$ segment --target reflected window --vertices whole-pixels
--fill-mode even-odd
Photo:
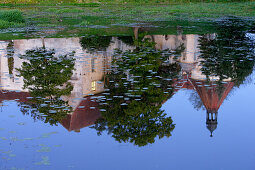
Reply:
[[[96,81],[92,81],[91,88],[92,91],[96,91]]]

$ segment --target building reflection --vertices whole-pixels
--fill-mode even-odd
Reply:
[[[24,60],[19,57],[19,54],[24,54],[26,50],[32,49],[44,46],[47,48],[55,49],[56,55],[68,52],[75,51],[76,60],[73,75],[70,81],[74,88],[70,95],[61,97],[74,109],[68,116],[60,122],[68,131],[73,131],[78,132],[83,128],[94,124],[97,119],[101,117],[97,99],[104,91],[105,75],[111,72],[111,67],[112,57],[116,48],[124,51],[129,50],[133,50],[136,46],[128,45],[116,37],[112,37],[108,47],[103,50],[86,51],[81,45],[80,38],[59,38],[37,39],[24,40],[4,41],[0,41],[0,64],[1,84],[0,101],[9,100],[16,100],[20,102],[29,102],[29,89],[23,89],[24,82],[22,78],[17,76],[17,72],[16,68],[20,68]],[[217,124],[218,110],[230,92],[233,88],[235,84],[231,78],[221,79],[217,76],[205,75],[201,70],[204,65],[200,62],[204,60],[200,57],[199,39],[201,36],[192,34],[188,35],[146,35],[145,38],[156,43],[155,48],[159,50],[163,50],[167,49],[174,50],[183,45],[184,49],[180,56],[171,56],[168,60],[169,64],[178,63],[181,67],[181,71],[178,77],[174,79],[172,86],[175,94],[181,89],[185,89],[194,90],[199,96],[206,110],[206,125],[212,136],[213,131],[217,128]],[[14,52],[11,57],[13,58],[11,62],[8,56],[8,50],[10,50],[10,42]],[[214,39],[216,34],[209,34],[208,38]]]
[[[198,56],[200,56],[199,41],[199,35],[169,35],[165,36],[159,35],[155,35],[146,37],[156,42],[156,48],[161,50],[170,49],[174,50],[175,49],[182,44],[184,44],[185,50],[179,57],[173,56],[169,58],[169,62],[172,63],[178,62],[181,67],[181,72],[179,78],[175,80],[173,86],[176,94],[180,89],[185,89],[194,90],[199,96],[203,104],[206,109],[206,126],[211,133],[211,138],[213,132],[217,127],[218,122],[217,121],[218,111],[220,107],[234,86],[234,83],[231,78],[224,79],[219,82],[220,78],[216,76],[209,76],[209,77],[202,73],[201,69],[203,66],[200,62],[204,60]],[[211,34],[207,36],[210,38],[215,38],[215,34]]]
[[[68,114],[66,118],[63,119],[60,123],[69,131],[71,131],[80,132],[80,128],[81,129],[88,126],[93,125],[96,121],[98,119],[101,117],[100,111],[98,107],[98,103],[96,102],[94,97],[84,97],[86,98],[82,98],[82,100],[79,104],[79,105],[74,111],[72,114]]]
[[[103,51],[99,51],[95,50],[91,53],[82,48],[80,42],[80,38],[56,38],[36,39],[5,41],[0,41],[0,58],[1,90],[0,94],[1,96],[1,102],[8,100],[15,100],[21,103],[30,103],[31,96],[28,89],[23,89],[24,81],[22,77],[16,76],[20,73],[16,69],[21,67],[26,60],[20,58],[20,55],[24,55],[27,50],[43,47],[50,49],[55,49],[55,56],[66,54],[64,53],[75,51],[76,58],[74,71],[70,81],[73,86],[73,90],[69,96],[62,96],[62,100],[67,101],[72,108],[73,112],[67,116],[64,120],[60,122],[67,130],[78,132],[82,128],[93,124],[100,116],[100,112],[98,108],[98,104],[94,99],[96,95],[102,93],[104,90],[104,75],[110,71],[111,63],[111,58],[115,48],[126,50],[134,48],[125,44],[116,37],[113,37],[107,48]],[[13,62],[10,65],[9,58],[10,44],[12,44],[12,57]],[[10,68],[12,68],[12,74],[10,74]]]

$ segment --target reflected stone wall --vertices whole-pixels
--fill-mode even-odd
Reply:
[[[188,34],[186,35],[148,35],[144,37],[147,38],[156,43],[155,47],[160,50],[170,49],[171,50],[175,50],[180,47],[183,46],[184,48],[184,52],[182,52],[180,57],[176,58],[176,56],[172,56],[169,58],[169,62],[172,63],[178,62],[181,65],[183,74],[190,74],[191,78],[195,80],[204,80],[206,79],[206,75],[204,75],[201,71],[202,67],[200,63],[203,59],[199,58],[200,54],[199,43],[199,35],[192,34]],[[219,77],[211,76],[209,78],[211,81],[215,81],[219,80]],[[216,37],[216,34],[208,34],[208,37],[212,39]],[[231,81],[231,79],[225,79],[222,81]]]
[[[56,53],[56,56],[61,55],[75,51],[75,70],[73,71],[73,75],[70,81],[73,84],[74,88],[70,96],[63,97],[74,109],[78,106],[83,97],[99,93],[104,91],[104,75],[110,72],[112,56],[114,52],[114,49],[119,49],[123,51],[135,49],[135,46],[130,46],[121,41],[117,37],[113,37],[110,44],[105,50],[101,51],[88,52],[81,47],[80,38],[54,38],[19,40],[13,40],[14,56],[13,54],[14,63],[13,76],[9,76],[9,70],[7,52],[8,41],[0,41],[0,60],[1,88],[2,90],[19,91],[28,92],[28,90],[23,88],[23,79],[18,77],[17,76],[17,72],[15,68],[20,68],[24,60],[20,59],[19,56],[25,54],[26,50],[43,47],[54,49]],[[192,79],[197,80],[205,80],[206,76],[202,74],[200,63],[201,62],[199,46],[199,35],[190,34],[186,35],[147,35],[144,37],[156,43],[156,48],[160,50],[170,49],[171,50],[175,50],[183,45],[184,50],[178,58],[171,56],[168,62],[173,63],[178,62],[182,68],[182,74],[189,74]],[[218,77],[210,77],[211,80],[218,80]],[[215,34],[211,34],[207,35],[215,39]],[[223,81],[231,81],[227,79]]]
[[[124,50],[134,49],[116,38],[112,38],[112,41],[109,46],[105,51],[98,51],[91,53],[85,51],[87,50],[83,50],[80,44],[80,38],[47,38],[45,39],[38,39],[18,40],[14,40],[14,50],[15,52],[13,56],[14,62],[13,76],[11,78],[9,74],[8,57],[6,57],[7,53],[7,47],[9,42],[5,41],[0,41],[0,63],[1,85],[1,90],[14,91],[19,91],[28,92],[28,90],[23,88],[23,78],[17,77],[18,71],[17,73],[16,68],[20,68],[25,60],[19,58],[20,55],[24,55],[26,51],[37,48],[44,47],[55,50],[56,56],[63,55],[75,51],[75,70],[73,71],[73,75],[70,81],[73,84],[74,88],[70,96],[64,96],[63,98],[68,101],[71,106],[75,109],[79,104],[83,97],[102,92],[104,89],[104,75],[109,71],[112,57],[114,49],[118,48]]]

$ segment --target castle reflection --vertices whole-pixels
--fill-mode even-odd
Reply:
[[[156,48],[162,50],[168,49],[175,50],[178,46],[184,45],[185,50],[181,54],[181,56],[173,56],[169,58],[169,63],[178,63],[181,67],[181,71],[179,76],[172,85],[174,88],[174,92],[177,93],[181,89],[185,89],[194,90],[199,96],[207,112],[206,119],[206,125],[208,129],[211,133],[211,138],[213,132],[217,127],[217,121],[218,111],[221,105],[224,101],[227,96],[234,86],[234,83],[230,77],[227,78],[220,81],[220,78],[216,76],[203,74],[201,69],[203,66],[200,61],[205,61],[200,56],[200,52],[199,43],[200,35],[154,35],[152,36],[146,36],[155,42],[156,42]],[[216,39],[216,34],[205,35],[209,38],[207,39]]]
[[[102,113],[103,109],[99,107],[103,103],[97,102],[107,94],[108,89],[105,88],[105,84],[113,80],[109,80],[106,75],[111,74],[112,70],[119,68],[114,66],[113,57],[115,54],[115,49],[122,51],[134,51],[136,48],[135,43],[123,42],[121,37],[94,37],[87,39],[81,38],[53,38],[3,41],[0,42],[0,61],[1,87],[0,98],[1,102],[8,100],[15,100],[23,104],[31,102],[31,97],[30,90],[24,87],[24,78],[19,76],[19,72],[16,68],[21,68],[23,63],[28,61],[20,56],[25,54],[28,49],[29,50],[38,48],[55,49],[55,56],[62,55],[75,51],[75,58],[73,72],[69,82],[72,84],[73,88],[70,94],[61,96],[62,100],[68,103],[73,110],[59,122],[69,131],[79,132],[82,128],[93,125],[98,119],[102,118]],[[205,61],[208,63],[205,57],[205,50],[201,43],[201,39],[210,42],[217,39],[217,34],[199,35],[190,34],[186,35],[181,34],[179,35],[147,35],[142,38],[155,43],[155,49],[162,51],[169,49],[172,52],[164,64],[169,65],[177,64],[181,70],[176,70],[177,76],[173,78],[170,84],[168,84],[168,88],[173,90],[173,94],[177,93],[181,89],[186,89],[195,91],[199,96],[206,110],[206,125],[212,135],[213,131],[217,128],[217,122],[218,110],[237,82],[232,76],[222,76],[225,78],[213,73],[207,74],[205,65]],[[126,80],[132,82],[135,76],[127,72]],[[176,56],[175,52],[181,49],[181,51]],[[252,65],[254,60],[248,59]],[[127,38],[136,41],[131,36]],[[88,42],[93,39],[93,43]],[[136,34],[139,32],[136,28]],[[250,73],[245,75],[246,78]],[[139,35],[136,35],[137,40]],[[242,57],[240,60],[244,60]],[[103,44],[97,45],[99,43]]]

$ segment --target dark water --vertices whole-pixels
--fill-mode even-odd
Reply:
[[[254,145],[255,141],[254,104],[255,89],[253,72],[255,59],[254,51],[255,35],[250,23],[237,19],[226,19],[215,23],[215,31],[207,34],[185,34],[183,28],[177,26],[175,35],[149,35],[141,28],[135,27],[133,36],[108,36],[88,35],[83,37],[63,38],[45,38],[12,40],[0,42],[1,105],[0,120],[0,169],[38,169],[75,169],[79,170],[88,169],[126,170],[143,169],[158,169],[162,170],[173,169],[210,169],[214,170],[223,169],[244,169],[249,170],[254,168],[255,150]]]

